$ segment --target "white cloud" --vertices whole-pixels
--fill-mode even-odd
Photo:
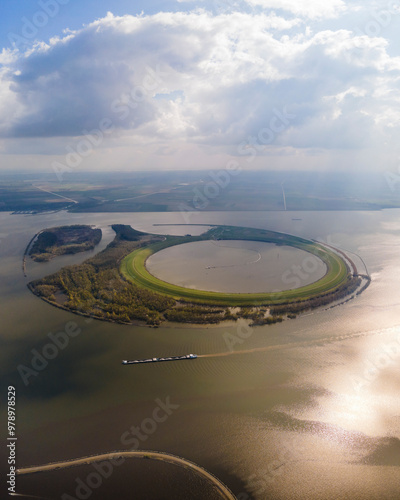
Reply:
[[[296,26],[296,21],[287,21],[274,15],[254,17],[237,13],[229,16],[212,17],[208,14],[161,13],[154,16],[138,17],[127,16],[118,18],[110,15],[63,39],[52,39],[50,44],[38,44],[24,55],[15,56],[8,64],[9,71],[3,73],[2,88],[12,89],[19,104],[26,112],[8,132],[20,136],[47,135],[78,135],[85,129],[96,126],[101,119],[113,113],[111,105],[117,99],[133,105],[127,117],[123,111],[113,114],[114,125],[124,128],[137,128],[157,119],[165,106],[153,99],[155,93],[183,91],[186,97],[185,105],[186,114],[202,109],[202,95],[217,88],[229,87],[233,81],[245,82],[260,78],[272,80],[280,76],[272,59],[277,54],[262,54],[263,47],[279,46],[272,33]],[[154,88],[145,89],[144,95],[139,95],[145,81],[149,80],[148,69],[161,67],[162,76],[155,84]]]
[[[0,136],[14,138],[11,149],[16,150],[16,141],[34,137],[41,138],[41,149],[46,152],[45,141],[49,138],[49,155],[57,149],[63,154],[65,143],[97,127],[107,118],[116,131],[107,145],[111,152],[133,156],[144,164],[146,155],[168,156],[161,152],[182,150],[203,151],[206,156],[238,155],[238,146],[257,137],[269,124],[276,111],[286,109],[296,117],[257,155],[302,156],[301,150],[361,150],[387,142],[399,131],[399,100],[400,58],[388,55],[388,41],[382,37],[359,36],[347,29],[323,29],[313,32],[297,18],[286,19],[274,13],[246,13],[236,12],[216,16],[206,11],[115,17],[111,14],[77,31],[53,38],[49,43],[38,43],[26,53],[4,51],[0,57]],[[313,18],[336,15],[342,8],[342,2],[333,1],[325,3],[264,0],[263,6],[292,8],[294,14]],[[28,140],[22,149],[32,147]]]
[[[323,18],[325,19],[337,17],[341,13],[346,10],[346,4],[341,0],[323,0],[325,1],[317,0],[246,0],[251,6],[259,6],[268,9],[281,9],[290,12],[294,15],[311,19],[319,19]]]

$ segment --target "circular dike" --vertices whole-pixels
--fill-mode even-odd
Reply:
[[[121,271],[125,278],[146,289],[172,297],[176,300],[207,305],[230,306],[254,306],[286,304],[314,299],[335,293],[351,279],[351,275],[345,261],[337,254],[330,249],[310,240],[282,233],[258,229],[228,226],[216,226],[200,236],[193,236],[179,237],[167,236],[165,240],[136,250],[123,259],[121,266]],[[290,247],[302,251],[308,261],[321,262],[324,266],[324,275],[312,283],[305,283],[304,276],[307,272],[307,268],[302,269],[290,263],[286,271],[287,285],[291,281],[293,286],[289,289],[280,291],[250,292],[227,292],[213,291],[182,286],[162,280],[149,272],[146,263],[150,256],[166,248],[187,243],[203,241],[210,241],[219,246],[226,240],[235,241],[243,241],[257,243],[268,243],[278,247]],[[297,277],[293,269],[299,269]]]

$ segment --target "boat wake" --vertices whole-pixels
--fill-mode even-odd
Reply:
[[[259,347],[242,350],[230,351],[208,354],[200,354],[196,356],[199,358],[214,358],[247,354],[258,352],[264,352],[297,348],[300,347],[308,347],[316,345],[321,345],[321,343],[332,343],[345,340],[361,337],[377,334],[377,331],[371,332],[364,332],[348,334],[348,335],[333,336],[310,340],[309,341],[289,342],[285,344],[278,344],[276,345]]]

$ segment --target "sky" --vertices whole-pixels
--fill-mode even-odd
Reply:
[[[181,0],[175,1],[87,0],[2,0],[0,8],[0,170],[52,172],[217,169],[241,168],[252,170],[327,170],[400,172],[400,43],[400,0],[324,0]]]

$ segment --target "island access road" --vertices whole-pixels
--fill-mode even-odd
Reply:
[[[109,453],[58,462],[37,466],[28,467],[17,469],[17,475],[21,475],[56,470],[99,462],[121,458],[147,458],[177,465],[187,470],[190,470],[198,474],[215,488],[221,496],[221,500],[237,500],[235,496],[226,485],[205,469],[192,462],[172,454],[153,451],[115,451]]]

